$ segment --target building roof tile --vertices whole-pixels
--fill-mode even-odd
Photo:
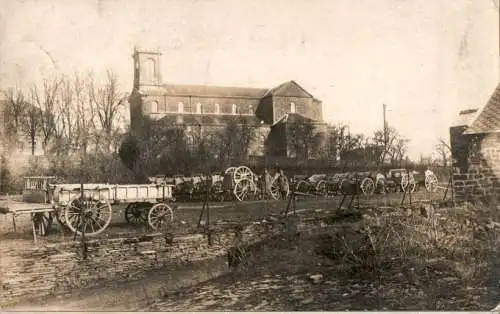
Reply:
[[[162,90],[164,95],[179,96],[192,96],[215,97],[223,97],[246,98],[251,98],[258,99],[262,98],[267,91],[267,89],[259,88],[237,87],[218,86],[202,85],[193,85],[171,84],[164,84]]]
[[[500,131],[500,84],[499,84],[486,104],[477,114],[470,126],[466,131],[465,134],[472,134],[487,133],[496,132]]]

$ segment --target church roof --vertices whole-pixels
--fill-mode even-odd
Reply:
[[[166,84],[156,87],[143,87],[140,91],[141,94],[175,96],[196,96],[205,97],[238,98],[261,99],[269,95],[276,96],[308,98],[313,98],[313,101],[318,102],[322,102],[315,98],[308,92],[293,80],[283,83],[271,89],[259,88],[238,87],[224,86],[202,85],[176,84]]]
[[[193,96],[216,97],[225,97],[246,98],[261,99],[268,90],[261,88],[233,87],[222,86],[200,85],[193,85],[171,84],[166,84],[162,86],[164,91],[164,95],[177,96]]]
[[[294,81],[292,80],[283,83],[267,91],[264,97],[270,95],[277,96],[298,97],[313,98],[313,96],[298,84]]]
[[[486,104],[477,114],[470,127],[466,130],[465,134],[476,134],[483,133],[500,132],[500,84],[499,84]]]

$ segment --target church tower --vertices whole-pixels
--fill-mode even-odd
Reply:
[[[145,87],[155,87],[161,85],[160,60],[161,53],[157,50],[145,49],[141,49],[135,48],[133,56],[134,68],[134,89],[141,89]]]

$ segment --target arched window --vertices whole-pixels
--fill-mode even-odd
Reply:
[[[196,108],[196,113],[201,114],[202,112],[202,107],[201,103],[197,103]]]
[[[151,101],[149,105],[150,111],[150,113],[158,113],[158,102],[156,101]]]
[[[232,104],[232,114],[237,114],[237,108],[236,104]]]
[[[179,102],[178,105],[178,111],[179,113],[183,113],[184,111],[184,104],[181,102]]]
[[[220,106],[217,102],[215,105],[215,113],[218,114],[220,113]]]
[[[290,113],[295,113],[296,111],[296,107],[295,103],[292,102],[290,105]]]

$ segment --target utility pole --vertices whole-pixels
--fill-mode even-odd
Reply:
[[[387,105],[385,104],[383,104],[383,123],[384,141],[384,149],[387,149],[388,140],[387,131],[387,126],[386,115]]]

